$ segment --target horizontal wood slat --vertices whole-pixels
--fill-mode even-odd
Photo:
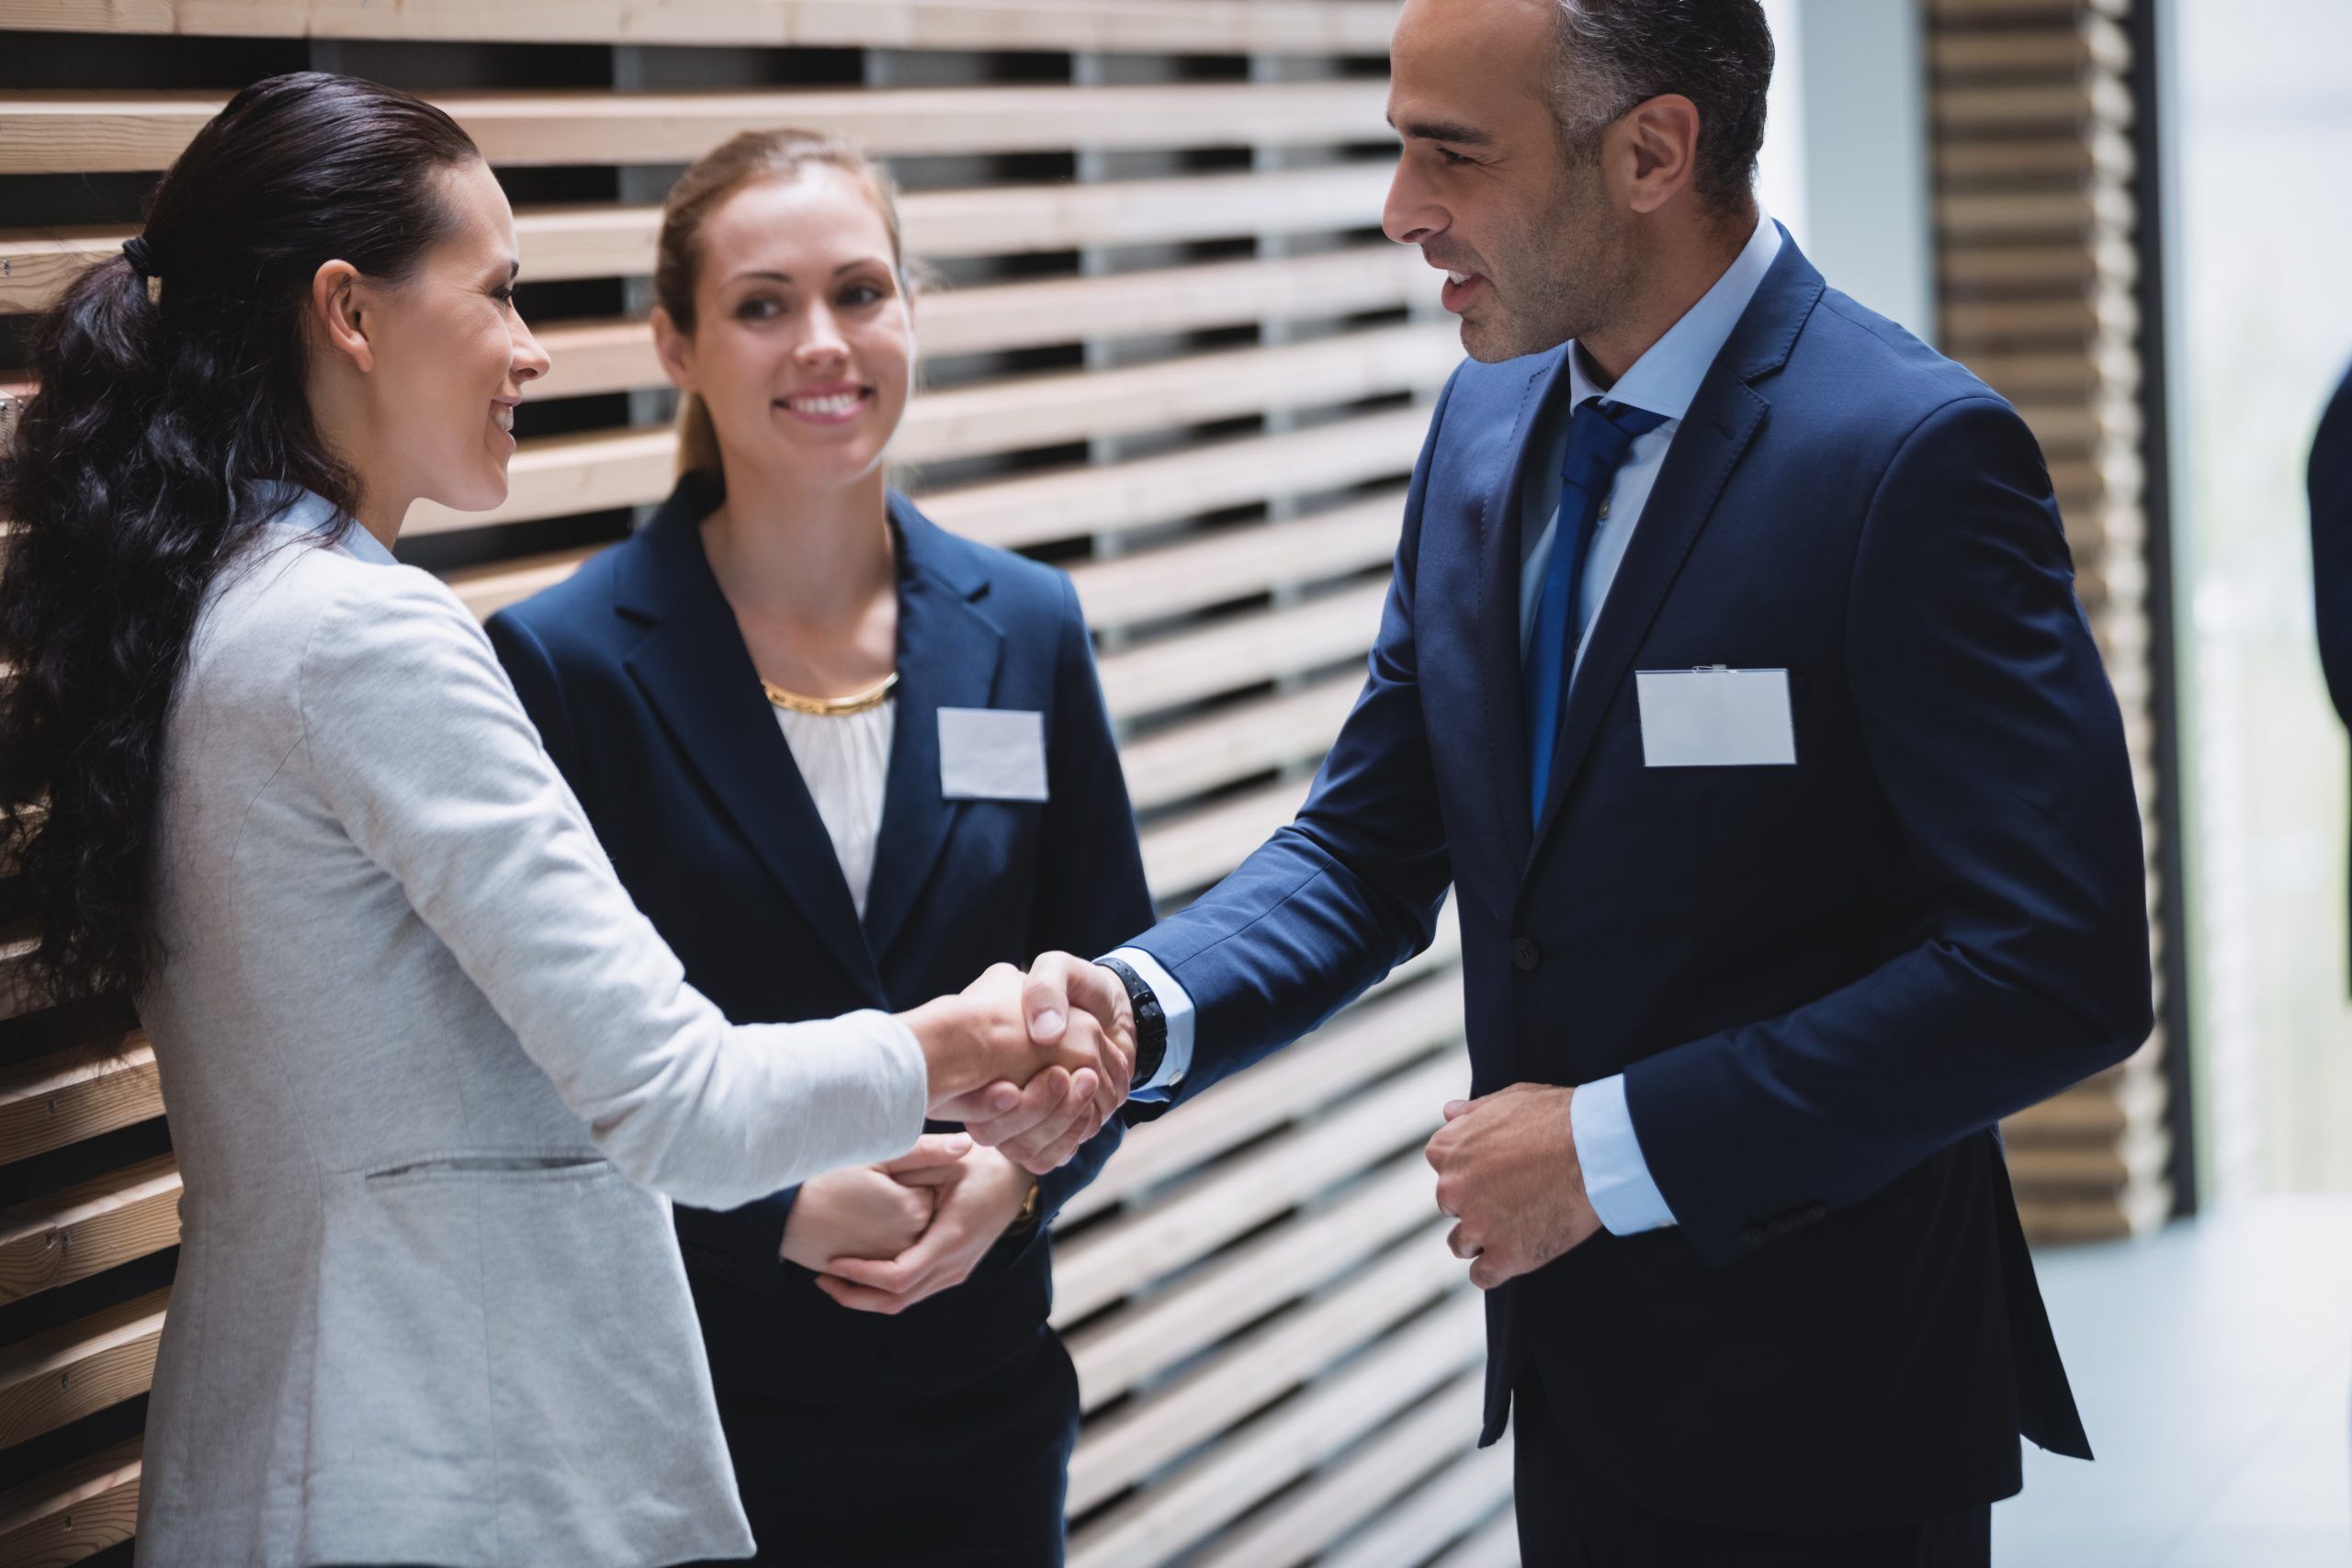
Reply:
[[[125,34],[435,41],[1009,51],[1170,51],[1196,55],[1277,52],[1385,55],[1397,6],[1384,0],[709,0],[688,4],[623,0],[0,0],[0,28]]]
[[[177,1245],[179,1237],[178,1201],[182,1185],[175,1158],[163,1156],[0,1212],[0,1303],[12,1302]]]
[[[1309,1293],[1422,1224],[1432,1178],[1424,1156],[1411,1150],[1381,1167],[1328,1209],[1299,1214],[1219,1258],[1150,1300],[1094,1319],[1065,1334],[1066,1343],[1078,1369],[1084,1409],[1099,1408],[1295,1298]]]
[[[1199,629],[1102,657],[1097,666],[1113,717],[1124,719],[1260,684],[1281,673],[1301,673],[1363,655],[1370,649],[1388,591],[1386,583],[1373,583],[1342,591],[1303,605],[1231,616]]]
[[[1512,1483],[1509,1450],[1471,1447],[1482,1416],[1483,1378],[1474,1373],[1459,1377],[1434,1397],[1220,1540],[1198,1563],[1198,1568],[1292,1568],[1313,1561],[1364,1568],[1414,1568],[1510,1501]],[[1385,1508],[1377,1525],[1326,1559],[1325,1548]]]
[[[1161,1562],[1195,1543],[1317,1464],[1348,1448],[1356,1438],[1411,1406],[1478,1359],[1483,1305],[1474,1292],[1459,1294],[1317,1388],[1235,1433],[1225,1443],[1134,1502],[1115,1506],[1071,1537],[1070,1568],[1125,1568]]]
[[[17,1444],[148,1392],[169,1292],[158,1291],[107,1309],[80,1321],[0,1349],[0,1447]]]
[[[1499,1513],[1510,1517],[1510,1448],[1473,1448],[1463,1434],[1477,1431],[1477,1415],[1466,1420],[1449,1415],[1450,1427],[1424,1426],[1414,1434],[1427,1453],[1443,1453],[1447,1445],[1457,1449],[1454,1461],[1324,1561],[1324,1568],[1419,1568],[1431,1554]],[[1383,1457],[1398,1471],[1409,1464],[1406,1447],[1382,1437]],[[1463,1379],[1455,1387],[1484,1392],[1484,1379]],[[1314,1484],[1337,1496],[1340,1486],[1318,1478]]]
[[[1148,810],[1267,769],[1320,755],[1363,687],[1363,673],[1350,669],[1297,689],[1249,700],[1126,745],[1123,756],[1131,798],[1137,810]]]
[[[1279,409],[1326,406],[1429,388],[1442,381],[1459,359],[1459,345],[1449,327],[1411,325],[1380,329],[1292,344],[1202,354],[1104,371],[1032,376],[926,394],[911,400],[893,449],[899,461],[917,464],[1076,443],[1089,438],[1216,421]],[[548,438],[524,443],[511,462],[508,501],[490,512],[460,513],[426,502],[413,507],[403,530],[406,537],[651,502],[666,497],[673,481],[674,435],[665,428]]]
[[[490,162],[503,166],[687,163],[731,134],[751,130],[801,128],[850,136],[878,155],[935,154],[1385,141],[1385,83],[1374,81],[1116,86],[997,86],[833,90],[785,87],[763,92],[629,93],[582,90],[437,94],[434,99],[467,130]],[[224,93],[0,92],[0,175],[156,171],[166,167],[226,99]]]
[[[1093,184],[1008,185],[904,192],[899,198],[903,242],[910,256],[938,260],[1375,227],[1393,165],[1378,160],[1241,175],[1169,176]],[[651,274],[660,218],[659,206],[526,206],[515,210],[516,232],[526,277],[531,282]],[[116,252],[134,231],[113,226],[71,226],[40,231],[0,230],[0,313],[45,308],[82,268]]]
[[[1442,1244],[1448,1224],[1442,1217],[1428,1223],[1351,1281],[1226,1346],[1206,1363],[1096,1419],[1069,1469],[1068,1506],[1072,1513],[1086,1513],[1351,1354],[1404,1318],[1462,1285],[1465,1268]]]
[[[949,290],[926,297],[918,307],[922,347],[931,358],[1205,329],[1259,321],[1325,318],[1394,309],[1436,296],[1435,276],[1415,253],[1386,244],[1306,256],[1258,260]],[[551,326],[537,334],[552,364],[548,375],[525,386],[526,400],[543,400],[667,385],[645,321],[621,320]]]
[[[1356,1006],[1257,1068],[1238,1085],[1219,1084],[1170,1115],[1130,1131],[1115,1165],[1064,1208],[1065,1220],[1080,1219],[1172,1179],[1289,1122],[1309,1121],[1363,1087],[1461,1038],[1460,976],[1448,966],[1460,945],[1451,920],[1445,929],[1452,940],[1436,945],[1421,971],[1429,978],[1393,988]]]
[[[1224,1166],[1203,1181],[1111,1230],[1080,1234],[1057,1248],[1056,1321],[1074,1322],[1284,1213],[1339,1177],[1379,1163],[1407,1145],[1425,1141],[1442,1122],[1440,1109],[1447,1098],[1460,1095],[1467,1080],[1467,1064],[1452,1054],[1422,1064],[1284,1138]]]
[[[133,1438],[0,1494],[0,1561],[15,1568],[62,1568],[130,1539],[135,1529],[141,1472],[141,1440]]]
[[[0,1165],[19,1160],[162,1115],[163,1109],[153,1049],[142,1032],[133,1032],[107,1053],[90,1048],[69,1050],[0,1069]]]

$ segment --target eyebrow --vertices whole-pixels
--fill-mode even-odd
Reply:
[[[1474,146],[1490,146],[1495,139],[1489,132],[1463,122],[1415,119],[1400,128],[1391,117],[1387,123],[1406,139],[1444,141]]]
[[[728,281],[735,281],[748,278],[770,280],[789,284],[794,281],[789,274],[767,269],[752,269],[733,274]],[[834,270],[832,276],[837,277],[861,266],[881,265],[877,258],[861,257],[840,265]]]

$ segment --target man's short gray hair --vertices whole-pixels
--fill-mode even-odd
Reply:
[[[1751,200],[1756,161],[1762,141],[1774,47],[1759,0],[1555,0],[1552,86],[1564,147],[1577,160],[1592,157],[1601,130],[1635,105],[1663,94],[1680,94],[1697,106],[1701,125],[1694,186],[1707,205],[1724,213],[1745,211]]]

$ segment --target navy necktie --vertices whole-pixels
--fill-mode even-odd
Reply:
[[[1523,660],[1522,683],[1530,773],[1532,817],[1541,818],[1576,648],[1572,632],[1587,555],[1600,506],[1634,440],[1663,423],[1667,416],[1630,406],[1588,400],[1572,415],[1563,464],[1561,501],[1544,585]]]

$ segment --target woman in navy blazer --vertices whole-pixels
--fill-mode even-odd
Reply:
[[[735,1020],[789,1021],[911,1003],[1046,949],[1102,952],[1151,918],[1132,811],[1125,789],[1080,608],[1063,574],[943,532],[887,485],[882,460],[913,380],[911,312],[888,187],[852,150],[800,132],[739,136],[688,171],[666,207],[656,281],[656,344],[684,393],[679,486],[647,526],[560,585],[492,618],[490,633],[554,759],[573,785],[630,893],[684,962],[689,980]],[[941,1138],[898,1165],[835,1173],[728,1213],[679,1208],[676,1218],[733,1459],[763,1562],[945,1564],[1060,1562],[1066,1466],[1079,1422],[1075,1374],[1050,1327],[1047,1225],[1116,1146],[1115,1122],[1040,1182],[998,1152]]]

